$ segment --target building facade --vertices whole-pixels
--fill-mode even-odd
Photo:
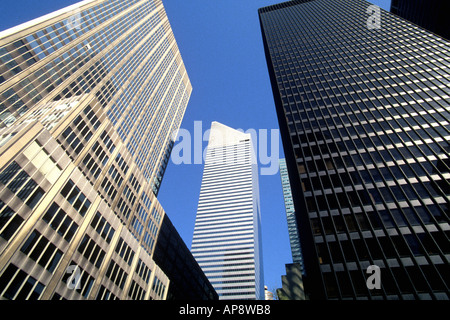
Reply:
[[[302,268],[300,264],[296,263],[286,264],[285,267],[286,271],[286,275],[281,276],[282,288],[277,288],[277,295],[279,300],[307,300],[304,290],[303,281]]]
[[[260,207],[259,200],[258,169],[252,143],[251,135],[235,130],[217,122],[213,122],[211,126],[196,218],[191,251],[197,261],[215,289],[221,300],[264,300],[264,282],[262,261]]]
[[[286,163],[286,161],[284,158],[279,160],[279,166],[282,185],[284,202],[285,204],[286,213],[288,229],[291,251],[293,263],[298,263],[301,267],[301,272],[304,273],[303,266],[303,262],[299,237],[294,205],[292,195]]]
[[[444,0],[392,0],[391,3],[390,12],[395,14],[444,38],[450,41],[450,22],[447,17],[450,13],[450,9],[448,7],[448,2]]]
[[[152,258],[165,214],[156,197],[172,147],[171,132],[179,128],[192,89],[162,2],[158,0],[87,0],[0,33],[0,296],[4,299],[166,299],[171,280]],[[187,249],[184,254],[191,256]]]
[[[380,10],[379,29],[367,23],[371,16],[370,3],[365,1],[296,0],[258,9],[263,41],[296,212],[305,270],[304,287],[309,299],[449,299],[449,177],[449,113],[448,68],[450,57],[448,42],[384,10]],[[369,265],[379,266],[380,289],[369,284]]]

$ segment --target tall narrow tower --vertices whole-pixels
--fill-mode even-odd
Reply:
[[[297,224],[295,213],[295,209],[290,185],[288,173],[286,165],[286,161],[284,158],[279,160],[279,166],[283,192],[283,196],[285,205],[286,214],[290,244],[293,263],[297,263],[300,264],[300,268],[302,273],[304,273],[303,266],[303,260],[302,256]]]
[[[261,243],[261,229],[257,162],[252,143],[251,135],[235,130],[217,122],[212,122],[201,187],[191,251],[204,272],[222,300],[229,299],[249,299],[264,300],[264,288]]]

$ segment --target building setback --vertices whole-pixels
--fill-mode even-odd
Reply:
[[[261,241],[261,229],[259,195],[258,174],[258,168],[250,134],[240,132],[217,122],[213,122],[211,126],[196,218],[191,251],[195,258],[213,286],[221,300],[264,300],[264,288]]]
[[[169,296],[188,297],[171,294],[170,286],[175,286],[178,293],[185,289],[181,280],[169,275],[167,263],[164,268],[155,263],[153,255],[163,229],[171,229],[169,220],[156,197],[172,148],[171,133],[180,126],[192,89],[162,2],[158,0],[94,0],[81,2],[0,33],[0,298],[9,299],[164,299]],[[193,285],[188,296],[200,299],[218,298],[204,275],[196,271],[195,261],[187,248],[177,245],[176,255],[194,268],[186,272],[203,286]],[[177,244],[180,240],[178,233],[169,239]]]
[[[449,299],[449,185],[450,171],[448,66],[450,61],[449,42],[388,12],[381,10],[380,28],[372,28],[373,13],[368,2],[360,0],[338,1],[325,0],[307,1],[295,0],[259,9],[262,36],[295,207],[306,276],[304,280],[306,294],[311,299]],[[381,273],[381,289],[372,286],[367,271],[370,264],[378,266]]]

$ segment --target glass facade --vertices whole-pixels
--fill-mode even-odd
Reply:
[[[306,293],[313,299],[449,299],[449,181],[450,175],[449,148],[449,42],[381,9],[381,28],[367,28],[369,2],[360,0],[342,1],[319,0],[313,1],[296,0],[258,9],[263,40],[296,211],[306,275],[304,279]],[[381,273],[381,288],[369,289],[367,269],[369,265],[379,266]]]
[[[303,263],[297,225],[295,210],[289,179],[286,163],[286,159],[279,159],[279,166],[282,185],[284,201],[285,205],[288,230],[291,250],[293,263],[297,263],[300,264],[300,269],[302,274],[304,274]]]
[[[165,213],[156,197],[173,145],[171,133],[180,126],[192,89],[162,2],[158,0],[92,0],[79,3],[0,33],[0,297],[8,299],[97,299],[101,300],[124,299],[166,299],[171,285],[184,289],[187,284],[175,276],[170,280],[163,267],[170,271],[170,265],[159,266],[153,259]],[[179,259],[194,259],[188,250],[178,250],[173,257]],[[202,299],[215,298],[214,294],[206,295],[194,290],[192,295]],[[177,233],[169,241],[182,242]],[[205,275],[198,272],[197,277],[207,283]]]
[[[92,1],[80,7],[70,7],[57,18],[39,21],[25,32],[3,31],[0,35],[0,118],[2,127],[10,126],[27,117],[37,106],[78,96],[78,101],[89,100],[92,109],[100,108],[107,116],[116,131],[146,179],[152,181],[155,195],[157,194],[167,162],[167,156],[171,147],[170,135],[173,130],[178,129],[192,89],[161,0]]]
[[[261,231],[258,178],[258,171],[250,134],[243,133],[216,122],[212,122],[205,162],[191,251],[198,263],[218,294],[220,300],[264,300],[264,282],[263,277]]]

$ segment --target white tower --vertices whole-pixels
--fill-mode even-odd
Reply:
[[[260,211],[258,177],[258,168],[251,135],[231,128],[217,122],[212,122],[199,200],[191,251],[218,294],[221,300],[232,299],[249,299],[264,300],[264,287],[262,262]]]

